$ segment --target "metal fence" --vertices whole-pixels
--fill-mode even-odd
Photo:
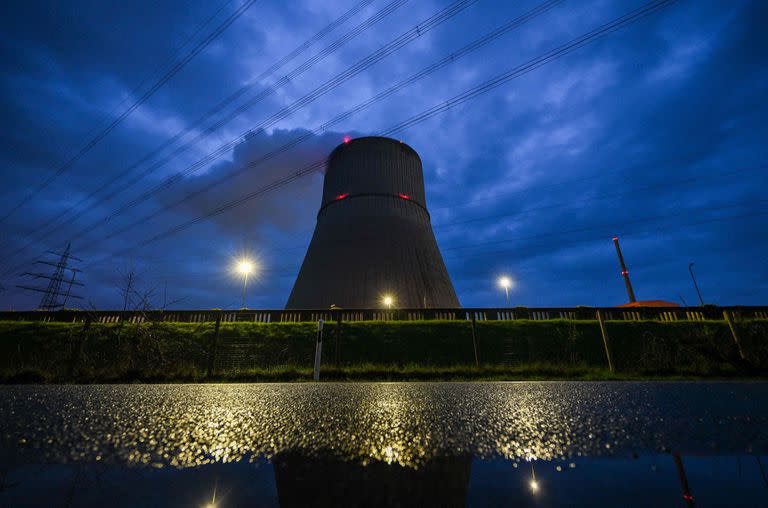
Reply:
[[[599,311],[604,320],[615,321],[635,321],[650,320],[667,322],[688,321],[722,320],[732,317],[735,321],[751,319],[768,319],[768,306],[707,306],[694,307],[636,307],[632,308],[602,307],[536,308],[521,307],[505,308],[413,309],[319,309],[297,310],[252,309],[226,310],[154,310],[132,311],[86,310],[38,311],[0,311],[0,320],[11,321],[120,323],[167,322],[197,323],[212,322],[238,322],[281,323],[315,322],[319,320],[348,322],[371,321],[424,321],[435,320],[490,321],[530,320],[541,321],[564,319],[569,320],[595,320]]]

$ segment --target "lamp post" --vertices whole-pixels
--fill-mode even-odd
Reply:
[[[248,277],[254,270],[254,264],[250,260],[244,259],[237,262],[237,270],[243,277],[242,299],[241,308],[245,308],[245,300]]]
[[[701,305],[704,306],[704,303],[697,283],[693,270],[694,263],[692,262],[690,263],[689,264],[689,272],[691,276],[694,285]]]
[[[505,290],[505,298],[506,306],[509,307],[510,303],[509,294],[509,290],[512,285],[512,281],[510,277],[506,276],[501,276],[498,280],[498,285]]]
[[[383,304],[386,308],[391,309],[394,303],[394,298],[390,295],[387,295],[383,296],[382,301]]]

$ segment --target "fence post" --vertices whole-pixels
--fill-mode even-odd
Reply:
[[[476,323],[476,315],[475,311],[471,311],[471,328],[474,353],[476,367],[479,367],[479,361],[477,344]]]
[[[723,315],[729,327],[734,341],[737,347],[740,356],[742,360],[746,362],[747,360],[746,356],[744,352],[739,338],[736,330],[735,325],[730,312],[726,310],[723,310]]]
[[[608,336],[604,320],[600,308],[596,312],[597,319],[599,324],[603,341],[605,351],[609,367],[610,372],[614,373],[614,367],[608,341]]]
[[[69,371],[69,376],[74,376],[77,370],[79,364],[87,333],[91,325],[91,317],[87,316],[79,336],[76,342],[70,358]]]
[[[339,343],[341,330],[342,320],[341,312],[337,312],[336,326],[335,335],[335,365],[338,369],[339,365]]]
[[[209,352],[208,364],[207,371],[207,377],[211,377],[214,371],[216,357],[219,338],[220,334],[220,330],[222,318],[221,312],[219,312],[216,319],[214,333],[212,337]]]
[[[322,344],[323,326],[324,322],[321,318],[318,322],[318,325],[316,343],[315,359],[314,364],[314,381],[319,381],[320,375],[320,369],[322,348]]]

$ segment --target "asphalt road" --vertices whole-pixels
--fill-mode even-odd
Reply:
[[[0,386],[0,466],[39,462],[62,464],[80,461],[181,467],[273,457],[282,453],[338,458],[364,464],[380,461],[414,468],[438,457],[469,456],[482,459],[559,460],[577,456],[603,456],[640,450],[652,452],[675,451],[688,454],[737,453],[765,453],[768,448],[768,382],[500,382],[496,383],[345,383],[291,384],[33,386]]]

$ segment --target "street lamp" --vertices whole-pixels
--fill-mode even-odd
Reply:
[[[245,299],[247,283],[249,275],[254,272],[255,268],[254,264],[251,260],[247,259],[242,259],[237,262],[236,269],[238,273],[242,275],[243,279],[242,300],[241,308],[245,308]]]
[[[390,295],[384,295],[382,299],[382,301],[383,305],[389,309],[391,309],[394,303],[394,298]]]
[[[503,288],[505,292],[505,296],[506,306],[509,307],[510,303],[509,294],[509,290],[513,284],[511,278],[507,276],[501,276],[498,280],[499,287]]]

